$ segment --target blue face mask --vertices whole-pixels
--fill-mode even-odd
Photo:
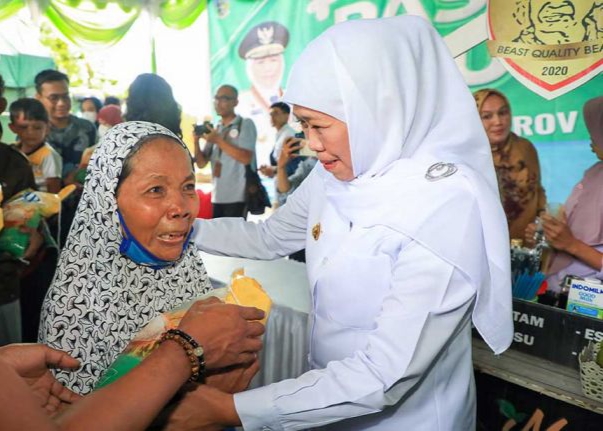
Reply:
[[[117,212],[120,223],[123,229],[123,237],[120,246],[120,253],[129,258],[136,263],[140,265],[149,267],[156,270],[171,266],[172,266],[178,261],[169,261],[161,259],[155,256],[136,240],[129,230],[122,216],[118,210]],[[183,245],[183,253],[186,248],[193,232],[192,227]]]

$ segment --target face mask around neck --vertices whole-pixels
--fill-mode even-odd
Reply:
[[[172,266],[182,257],[182,254],[179,259],[172,261],[163,260],[155,256],[150,252],[132,236],[120,212],[117,211],[120,223],[123,229],[122,238],[119,250],[121,254],[127,257],[134,262],[142,266],[146,266],[152,269],[157,270]],[[183,245],[182,253],[187,248],[193,231],[192,227]]]

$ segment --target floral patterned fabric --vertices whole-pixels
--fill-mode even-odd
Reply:
[[[511,133],[506,143],[500,147],[492,147],[492,153],[503,207],[508,220],[510,238],[523,238],[525,229],[529,223],[533,222],[540,211],[546,208],[546,195],[541,183],[540,169],[537,152],[532,143]]]
[[[90,392],[103,372],[141,328],[158,314],[169,310],[206,292],[211,288],[204,265],[195,247],[189,244],[182,257],[174,266],[158,270],[138,265],[119,253],[119,247],[122,237],[117,212],[116,190],[124,159],[141,139],[156,134],[168,136],[185,146],[176,136],[162,126],[144,122],[128,122],[115,126],[105,135],[92,156],[84,189],[65,247],[62,251],[56,274],[43,305],[40,333],[40,342],[65,351],[82,361],[78,371],[57,371],[58,379],[75,392],[83,394]]]

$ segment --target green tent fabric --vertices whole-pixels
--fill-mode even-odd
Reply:
[[[52,69],[56,66],[51,58],[24,54],[7,55],[0,53],[0,74],[3,78],[7,88],[26,88],[32,86],[36,74],[42,70],[47,69]]]
[[[179,30],[188,27],[197,19],[207,6],[207,0],[94,0],[84,3],[80,0],[30,0],[36,2],[38,8],[65,37],[79,45],[96,45],[109,46],[115,44],[124,37],[143,10],[148,11],[152,17],[158,17],[167,27]],[[0,0],[0,22],[10,17],[27,5],[26,0]],[[152,71],[156,72],[156,61],[154,41],[151,37],[152,51]]]
[[[84,3],[80,0],[35,0],[40,11],[45,14],[61,33],[76,44],[94,44],[111,45],[119,41],[127,32],[143,10],[147,10],[151,15],[159,18],[167,26],[174,29],[182,29],[191,25],[207,7],[207,0],[94,0]],[[26,0],[0,0],[0,21],[13,15],[22,8],[26,6]]]
[[[33,87],[34,77],[41,70],[55,67],[54,61],[50,57],[49,51],[41,45],[37,38],[31,36],[32,26],[24,23],[18,19],[11,19],[0,22],[0,73],[3,77],[7,88],[24,89]],[[0,0],[1,3],[6,0]]]
[[[1,21],[10,17],[18,11],[25,6],[25,0],[0,0],[0,21]]]

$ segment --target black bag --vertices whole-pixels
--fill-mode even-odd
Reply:
[[[264,214],[266,207],[271,207],[271,203],[267,191],[263,185],[259,176],[258,173],[251,169],[250,165],[245,165],[245,175],[246,179],[245,194],[245,201],[249,212],[254,215],[259,215]]]

